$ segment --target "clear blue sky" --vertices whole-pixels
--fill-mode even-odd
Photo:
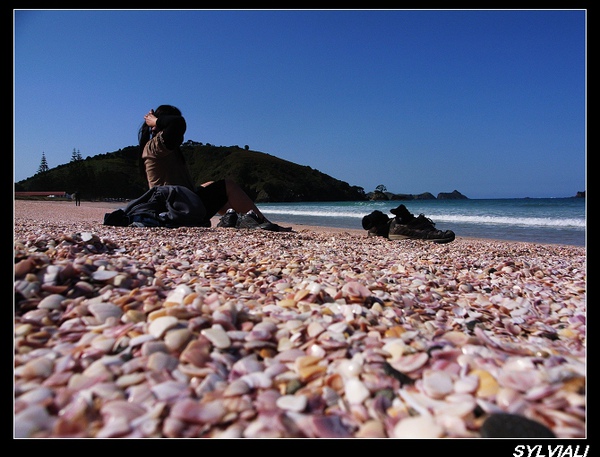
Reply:
[[[137,132],[145,113],[161,104],[173,104],[181,109],[189,125],[184,139],[224,146],[239,145],[313,168],[369,192],[381,184],[394,193],[452,192],[455,188],[470,198],[565,197],[586,189],[586,24],[587,10],[125,10],[14,10],[14,180],[20,181],[36,174],[44,152],[50,168],[69,162],[74,148],[85,158],[137,144]]]

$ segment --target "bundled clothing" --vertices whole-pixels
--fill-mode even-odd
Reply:
[[[190,226],[211,227],[210,219],[213,214],[208,214],[201,198],[193,191],[183,186],[170,185],[152,187],[137,199],[131,201],[127,206],[105,214],[104,219],[104,225],[119,226],[158,227],[175,227]]]

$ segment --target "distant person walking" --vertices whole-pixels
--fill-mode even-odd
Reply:
[[[222,179],[208,182],[196,187],[193,179],[190,174],[180,146],[183,142],[186,129],[186,122],[179,109],[171,105],[161,105],[155,110],[151,109],[144,117],[144,122],[139,129],[138,137],[141,154],[140,161],[140,171],[147,181],[150,189],[156,186],[168,185],[183,186],[195,192],[201,199],[206,209],[206,214],[209,219],[216,214],[224,215],[228,209],[241,213],[253,212],[256,216],[259,223],[268,222],[252,200],[237,183],[229,179]]]
[[[79,191],[75,191],[73,194],[73,198],[75,201],[76,206],[80,206],[80,193]]]

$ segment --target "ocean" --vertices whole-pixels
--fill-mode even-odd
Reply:
[[[391,217],[390,210],[401,204],[405,205],[410,212],[416,215],[422,213],[434,222],[437,229],[444,230],[451,229],[458,236],[493,239],[582,246],[586,246],[586,198],[519,198],[512,199],[423,200],[392,201],[327,202],[289,203],[261,203],[257,205],[265,216],[282,224],[296,224],[355,229],[362,230],[362,218],[375,210],[379,210]]]

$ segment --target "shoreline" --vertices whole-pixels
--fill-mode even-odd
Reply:
[[[77,221],[96,222],[102,225],[104,214],[127,205],[128,202],[82,201],[80,206],[76,207],[74,202],[65,201],[32,200],[20,199],[14,199],[13,204],[14,214],[34,214],[45,220],[77,222]],[[313,231],[321,233],[350,233],[366,237],[366,231],[360,228],[345,228],[297,224],[292,224],[292,228],[296,231]],[[517,243],[524,243],[542,245],[587,248],[584,246],[556,243],[544,243],[512,240],[508,239],[470,237],[457,235],[455,240],[477,240],[494,242]],[[215,228],[219,221],[220,216],[214,216],[211,220],[212,228]],[[276,220],[271,221],[282,226],[290,226],[290,224]],[[62,210],[57,212],[53,208]]]
[[[363,230],[294,226],[294,232],[188,227],[170,229],[103,226],[103,216],[124,203],[93,202],[14,201],[14,436],[20,438],[482,438],[587,438],[586,247],[457,237],[453,242],[441,245],[421,240],[391,241],[381,237],[367,237]]]

